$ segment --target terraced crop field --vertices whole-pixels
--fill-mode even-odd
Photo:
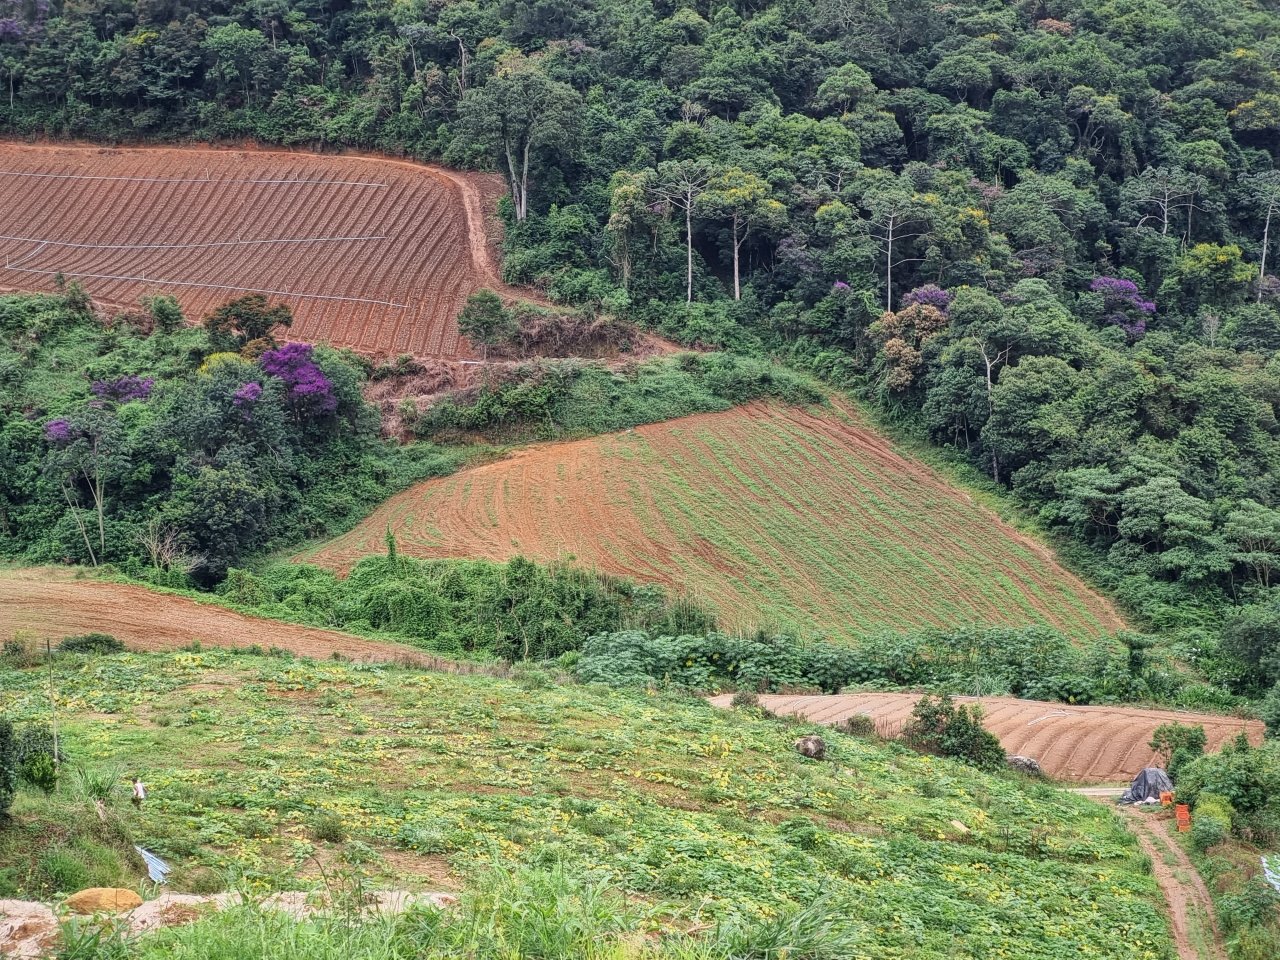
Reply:
[[[1263,742],[1264,724],[1224,715],[1113,706],[1083,706],[1025,700],[1008,697],[956,697],[957,701],[982,705],[985,726],[999,738],[1007,754],[1034,757],[1049,776],[1084,781],[1127,781],[1145,767],[1164,764],[1149,744],[1158,726],[1171,722],[1204,727],[1210,752],[1220,750],[1243,731],[1256,746]],[[761,705],[779,715],[796,715],[812,722],[833,725],[859,714],[871,717],[879,734],[890,739],[900,736],[920,696],[913,694],[868,692],[834,695],[761,695]],[[712,703],[725,709],[731,705],[731,694],[713,698]]]
[[[448,357],[471,356],[470,347],[459,336],[455,319],[466,297],[480,287],[498,285],[485,236],[485,210],[497,193],[495,179],[390,160],[261,151],[24,146],[0,144],[0,287],[19,290],[51,291],[57,276],[79,280],[98,302],[133,308],[144,295],[174,294],[192,320],[235,296],[258,292],[290,306],[295,314],[292,338],[351,347],[366,353]]]
[[[765,627],[842,639],[882,628],[977,624],[1048,624],[1080,638],[1122,629],[1123,621],[1110,604],[1058,564],[1050,551],[923,466],[901,455],[850,408],[835,406],[810,410],[758,404],[722,413],[695,416],[587,440],[530,447],[505,460],[423,483],[395,497],[353,531],[297,558],[342,570],[369,553],[383,552],[386,528],[394,530],[402,552],[412,556],[559,559],[683,591],[715,607],[727,627]]]

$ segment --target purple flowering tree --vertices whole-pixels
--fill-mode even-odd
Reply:
[[[129,375],[111,380],[97,380],[92,382],[90,388],[95,397],[119,404],[149,399],[155,379]]]
[[[945,316],[948,314],[953,295],[944,289],[934,284],[928,284],[914,289],[905,294],[901,301],[900,309],[916,305],[934,307]]]
[[[253,404],[260,398],[263,391],[262,386],[255,381],[250,381],[239,387],[233,394],[233,404],[238,407],[247,407]]]
[[[332,413],[337,409],[338,401],[331,382],[320,369],[313,359],[313,348],[310,344],[298,343],[288,343],[278,348],[266,351],[259,359],[263,372],[280,380],[284,384],[289,402],[297,414],[319,415]]]
[[[1101,298],[1103,319],[1108,323],[1122,328],[1131,342],[1140,338],[1145,334],[1147,321],[1156,311],[1155,303],[1145,298],[1135,283],[1123,278],[1101,276],[1091,282],[1089,290]]]

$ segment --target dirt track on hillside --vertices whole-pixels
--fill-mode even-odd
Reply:
[[[139,587],[85,579],[75,579],[71,572],[53,567],[0,572],[0,641],[23,631],[56,642],[67,636],[93,632],[109,633],[135,651],[172,651],[196,642],[209,647],[274,647],[316,659],[328,659],[335,653],[355,661],[396,662],[456,670],[456,666],[418,653],[407,647],[365,639],[348,634],[250,617],[223,608]]]
[[[1004,697],[958,698],[962,702],[980,703],[985,714],[984,725],[998,737],[1007,754],[1033,757],[1051,777],[1088,782],[1128,780],[1143,768],[1159,762],[1148,744],[1157,726],[1170,722],[1204,725],[1210,750],[1216,750],[1245,730],[1255,744],[1263,740],[1263,724],[1215,714],[1105,706],[1074,706]],[[856,714],[866,714],[875,721],[877,732],[886,737],[898,737],[921,695],[905,693],[861,693],[827,696],[765,695],[760,698],[761,705],[777,714],[798,715],[817,723],[834,725]],[[728,707],[731,696],[725,695],[711,701],[718,706]]]

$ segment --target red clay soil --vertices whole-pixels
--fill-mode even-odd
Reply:
[[[999,738],[1007,754],[1034,757],[1048,775],[1060,779],[1089,782],[1128,780],[1145,767],[1160,763],[1148,744],[1157,726],[1165,723],[1200,724],[1205,728],[1209,750],[1216,750],[1244,731],[1255,745],[1262,743],[1264,728],[1261,722],[1211,714],[1105,706],[1077,706],[1004,697],[956,697],[959,702],[981,704],[984,714],[984,725]],[[815,723],[834,725],[856,714],[870,715],[882,737],[898,737],[921,695],[906,693],[857,693],[836,695],[761,695],[760,704],[775,714],[798,715]],[[711,700],[717,706],[728,707],[732,695],[724,695]]]
[[[395,662],[449,669],[449,665],[400,645],[374,641],[335,631],[316,629],[242,615],[226,609],[138,587],[75,577],[73,573],[56,567],[0,571],[0,638],[7,639],[20,632],[57,641],[69,636],[93,632],[107,633],[122,641],[132,651],[169,651],[198,643],[211,647],[274,647],[316,659],[327,659],[336,653],[354,661]]]
[[[1176,951],[1180,960],[1227,960],[1210,892],[1183,847],[1169,831],[1173,821],[1167,813],[1123,806],[1127,824],[1137,837],[1140,847],[1152,862],[1152,873],[1165,900]]]
[[[901,455],[850,408],[835,405],[813,410],[757,404],[721,413],[693,416],[581,441],[530,446],[505,459],[415,486],[387,502],[355,530],[297,558],[344,571],[363,556],[383,552],[387,527],[396,534],[401,552],[416,557],[560,560],[684,592],[716,608],[725,627],[768,628],[840,638],[878,629],[977,624],[1048,624],[1079,638],[1121,630],[1124,621],[1109,603],[1057,563],[1052,553],[922,465]]]
[[[501,179],[395,160],[248,150],[0,145],[0,288],[49,291],[57,275],[79,280],[97,302],[133,309],[144,295],[173,294],[193,320],[233,297],[256,291],[290,306],[296,316],[290,338],[350,347],[364,353],[454,358],[475,356],[457,330],[456,317],[467,296],[484,285],[502,290],[495,254],[492,209],[501,190]]]

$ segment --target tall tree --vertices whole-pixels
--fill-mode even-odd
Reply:
[[[780,227],[786,220],[786,208],[772,197],[769,184],[760,176],[733,165],[722,171],[710,181],[699,202],[710,217],[728,221],[731,236],[734,300],[741,299],[740,266],[740,253],[742,245],[755,229]]]
[[[1280,171],[1272,170],[1242,178],[1242,182],[1251,201],[1260,212],[1263,220],[1263,229],[1260,246],[1260,258],[1258,280],[1257,301],[1261,302],[1266,274],[1266,266],[1269,252],[1271,227],[1273,218],[1280,209]]]
[[[686,248],[686,302],[692,302],[693,264],[692,230],[694,209],[715,174],[711,162],[701,159],[681,161],[669,161],[660,165],[650,188],[655,199],[669,210],[673,209],[684,213]]]
[[[531,156],[540,147],[562,148],[572,140],[581,98],[572,88],[549,77],[540,60],[514,51],[502,57],[493,76],[481,86],[468,89],[461,102],[459,136],[474,138],[495,152],[508,180],[517,221],[528,217]]]

